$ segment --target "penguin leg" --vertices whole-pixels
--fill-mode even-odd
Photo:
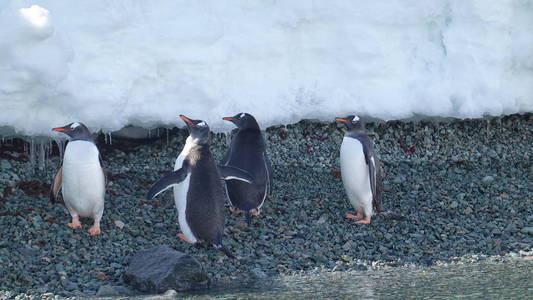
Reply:
[[[254,216],[259,216],[261,212],[262,211],[258,208],[256,209],[251,210],[251,214]]]
[[[177,237],[188,243],[191,243],[184,235],[183,233],[179,233],[178,235],[177,233]]]
[[[79,216],[76,214],[71,214],[72,220],[72,222],[67,224],[68,226],[69,227],[73,229],[81,228],[82,226],[81,222],[79,220]]]
[[[345,216],[345,218],[350,219],[360,219],[364,218],[364,216],[362,212],[358,212],[356,213],[358,214],[354,215],[350,213],[347,213]]]
[[[99,206],[94,216],[94,222],[92,226],[88,231],[89,232],[92,237],[101,233],[100,227],[100,223],[103,213],[103,203],[102,201],[102,205]]]
[[[234,214],[234,215],[238,215],[240,214],[240,210],[237,208],[230,206],[229,208],[230,212]]]

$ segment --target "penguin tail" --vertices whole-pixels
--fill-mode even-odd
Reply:
[[[252,219],[252,215],[250,211],[245,211],[244,214],[245,214],[246,222],[248,226],[251,226]]]
[[[236,258],[225,246],[220,243],[221,244],[212,244],[214,248],[221,251],[228,257],[232,259],[236,259]]]
[[[390,211],[382,211],[378,214],[381,216],[385,218],[385,219],[398,220],[405,220],[408,218],[404,216],[394,212]]]

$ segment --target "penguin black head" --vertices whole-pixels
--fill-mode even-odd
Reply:
[[[201,120],[194,120],[187,117],[181,114],[180,117],[186,124],[189,130],[190,135],[196,144],[209,144],[210,140],[210,130],[208,125],[205,121]]]
[[[364,124],[360,118],[360,117],[355,115],[351,115],[343,118],[338,117],[335,119],[337,122],[341,122],[345,124],[347,126],[348,130],[351,130],[364,129]]]
[[[69,124],[62,127],[53,128],[52,131],[61,132],[68,135],[70,137],[74,140],[86,140],[90,141],[94,140],[92,135],[86,126],[82,123],[78,122],[74,122]]]
[[[236,125],[239,129],[259,129],[259,126],[256,120],[251,114],[245,113],[239,113],[232,117],[224,117],[223,120],[230,121]]]

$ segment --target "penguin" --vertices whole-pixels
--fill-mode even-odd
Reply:
[[[238,127],[238,131],[233,137],[228,151],[223,159],[222,164],[226,166],[234,166],[246,171],[253,176],[255,180],[255,184],[249,184],[236,180],[229,180],[225,182],[226,190],[230,204],[230,211],[235,214],[239,214],[242,209],[249,226],[251,223],[251,216],[258,216],[267,196],[271,195],[272,187],[272,168],[266,150],[266,143],[256,119],[250,114],[246,113],[240,113],[232,117],[224,117],[223,120],[230,121]]]
[[[105,186],[106,182],[105,175],[103,170],[101,157],[92,135],[86,126],[79,122],[75,122],[62,127],[53,128],[52,131],[64,133],[70,137],[70,139],[65,150],[62,163],[54,178],[50,193],[50,199],[53,204],[55,202],[59,192],[61,190],[65,204],[73,220],[68,225],[71,229],[82,228],[79,217],[89,217],[95,221],[88,231],[93,236],[101,233],[100,224],[104,208]]]
[[[235,258],[222,243],[222,238],[225,222],[223,189],[221,179],[230,180],[238,180],[249,183],[254,183],[253,177],[245,171],[229,166],[217,166],[210,150],[210,130],[208,124],[204,121],[191,119],[183,115],[179,116],[186,124],[190,133],[182,150],[176,160],[174,171],[155,182],[145,197],[150,200],[169,188],[173,186],[175,202],[178,214],[178,219],[181,231],[178,237],[188,243],[212,245],[216,249],[220,250],[231,258]]]
[[[344,136],[340,150],[341,176],[348,199],[356,211],[358,215],[348,214],[344,216],[349,219],[359,219],[355,224],[369,224],[373,215],[382,211],[381,197],[382,169],[379,159],[374,152],[372,143],[367,134],[363,123],[358,116],[351,115],[344,118],[337,117],[335,121],[344,123],[348,129]]]

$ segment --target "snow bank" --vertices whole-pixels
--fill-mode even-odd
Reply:
[[[52,0],[1,0],[0,5],[0,126],[13,126],[18,133],[31,135],[50,134],[49,128],[80,120],[94,130],[115,131],[129,124],[146,127],[179,124],[178,113],[206,119],[215,130],[230,128],[219,118],[243,111],[255,114],[263,126],[295,122],[304,118],[331,120],[336,115],[355,113],[383,119],[399,119],[415,115],[469,117],[533,111],[533,2],[526,0],[486,0],[296,1],[259,0],[255,1],[98,0],[84,1]]]

